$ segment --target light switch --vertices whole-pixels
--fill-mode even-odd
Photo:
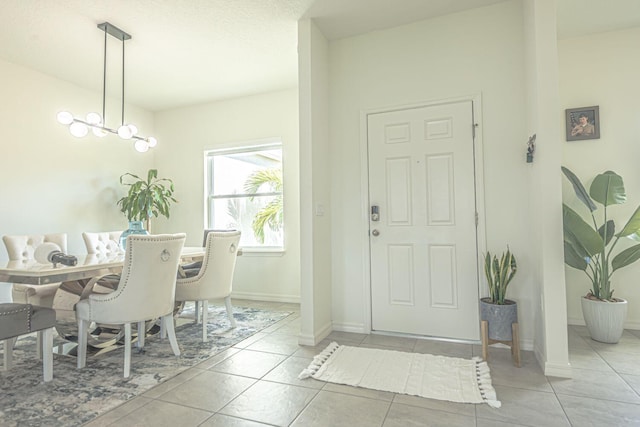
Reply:
[[[315,214],[317,216],[324,216],[325,211],[324,209],[324,205],[322,204],[318,204],[316,205]]]

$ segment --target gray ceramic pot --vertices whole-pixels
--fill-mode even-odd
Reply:
[[[515,301],[506,299],[504,305],[491,303],[489,298],[482,298],[480,301],[480,312],[481,320],[486,320],[488,323],[488,335],[489,339],[501,341],[512,341],[512,324],[518,322],[517,313],[517,305]]]

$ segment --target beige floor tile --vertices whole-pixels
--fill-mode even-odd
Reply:
[[[546,376],[530,352],[524,352],[521,356],[521,367],[514,366],[511,355],[509,350],[500,349],[500,352],[491,353],[488,364],[490,368],[491,376],[493,384],[537,391],[551,392],[553,391]]]
[[[394,403],[420,407],[424,408],[470,416],[475,416],[475,404],[469,404],[430,399],[414,396],[405,395],[401,394],[397,394],[394,399]]]
[[[155,400],[135,411],[119,419],[115,425],[119,426],[136,427],[146,427],[150,426],[157,427],[173,427],[177,426],[184,427],[196,427],[212,415],[212,412],[192,408],[161,401]]]
[[[291,356],[268,373],[263,379],[269,381],[288,384],[317,389],[322,388],[326,383],[312,378],[298,379],[298,375],[305,369],[306,369],[312,360],[311,358],[301,358]]]
[[[313,389],[264,381],[259,381],[218,412],[223,414],[279,426],[286,426],[290,424],[315,396],[318,391]]]
[[[249,377],[258,379],[262,377],[286,359],[287,356],[278,354],[254,351],[245,349],[240,351],[228,358],[212,367],[210,370],[224,373]]]
[[[558,397],[567,415],[574,426],[587,427],[614,427],[640,426],[640,405],[625,403],[606,401],[599,399],[571,396],[559,394]]]
[[[554,390],[558,394],[563,394],[576,396],[591,397],[599,399],[640,404],[640,397],[621,377],[614,373],[577,369],[573,369],[573,379],[555,378],[551,377],[550,382]]]
[[[391,403],[361,397],[321,391],[293,422],[292,427],[296,426],[305,427],[340,427],[367,426],[381,426]],[[330,412],[327,408],[331,408]]]
[[[347,394],[350,395],[391,402],[394,399],[395,393],[364,388],[338,384],[330,383],[326,383],[322,389],[325,391]]]
[[[507,423],[520,424],[531,426],[558,427],[569,427],[570,425],[555,394],[554,393],[520,389],[500,386],[495,386],[498,399],[503,405],[499,408],[492,408],[487,405],[476,405],[476,417],[500,421]]]
[[[288,356],[296,352],[299,348],[298,339],[296,336],[274,333],[272,333],[256,341],[247,347],[246,348],[250,350],[261,351],[272,353],[287,355]]]
[[[215,414],[205,422],[198,427],[256,427],[269,426],[266,424],[264,424],[253,421],[243,419],[220,414]]]
[[[242,349],[247,347],[263,338],[267,337],[271,334],[264,332],[261,331],[234,345],[233,347],[236,348]]]
[[[141,396],[151,398],[156,398],[189,380],[203,372],[203,370],[199,369],[187,369],[178,375],[150,389]]]
[[[632,353],[612,352],[598,351],[599,356],[617,372],[623,374],[636,375],[640,375],[640,354]]]
[[[215,355],[200,363],[195,366],[201,369],[209,369],[219,363],[223,361],[232,356],[241,350],[240,348],[231,347]]]
[[[634,375],[620,374],[621,378],[628,384],[640,395],[640,375]]]
[[[139,409],[154,400],[144,397],[138,397],[133,399],[132,399],[114,409],[99,417],[83,425],[85,427],[105,427],[113,424],[121,418]]]
[[[572,368],[596,370],[599,371],[613,372],[613,370],[609,364],[596,352],[592,348],[577,347],[569,348],[569,361],[572,367]]]
[[[473,356],[472,345],[468,344],[430,340],[417,340],[413,352],[440,355],[469,359]]]
[[[522,424],[516,424],[512,422],[501,422],[501,421],[478,418],[476,421],[476,427],[527,427]],[[541,427],[546,427],[544,426],[538,426]]]
[[[337,341],[360,343],[367,337],[367,334],[356,333],[339,331],[333,331],[327,336],[326,340],[330,341],[334,341],[339,342]]]
[[[255,383],[255,380],[250,378],[208,371],[202,371],[202,373],[161,395],[158,399],[163,401],[205,410],[212,412],[216,412],[231,401],[241,393]]]
[[[453,426],[460,427],[475,427],[477,421],[472,417],[419,407],[400,404],[394,402],[389,410],[383,425],[383,427],[411,427],[415,426],[444,427],[449,427]]]

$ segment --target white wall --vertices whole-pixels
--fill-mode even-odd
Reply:
[[[361,186],[359,113],[363,110],[416,103],[482,92],[483,121],[480,125],[484,146],[485,214],[487,248],[493,252],[501,252],[508,245],[518,258],[520,270],[509,288],[509,297],[518,300],[521,332],[524,346],[531,347],[534,327],[533,320],[535,311],[531,267],[536,262],[536,255],[530,246],[528,226],[529,220],[527,185],[526,144],[523,19],[521,1],[513,1],[336,41],[330,44],[330,100],[333,239],[333,319],[335,328],[354,330],[366,324],[365,285],[363,279],[366,212],[362,212],[363,198],[367,197]]]
[[[234,279],[234,297],[291,302],[298,302],[300,294],[300,215],[299,211],[298,122],[297,88],[282,91],[166,111],[156,114],[157,136],[165,143],[156,148],[156,165],[160,176],[172,178],[175,185],[175,196],[178,201],[172,209],[170,220],[156,220],[157,232],[187,232],[187,245],[200,245],[205,224],[204,195],[204,151],[246,142],[275,137],[283,140],[284,178],[285,253],[281,255],[255,255],[248,252],[238,259]]]
[[[599,105],[600,110],[601,132],[600,139],[568,142],[562,137],[563,164],[576,173],[587,189],[595,176],[607,170],[613,170],[623,177],[627,194],[627,204],[610,207],[609,214],[616,222],[618,231],[640,203],[640,169],[637,164],[640,157],[640,140],[637,123],[640,119],[640,88],[637,75],[640,68],[640,27],[630,30],[611,32],[559,41],[560,84],[561,104],[563,109]],[[640,287],[637,282],[640,271],[640,262],[615,272],[611,285],[615,291],[614,295],[629,300],[627,328],[640,329]],[[568,315],[570,324],[584,324],[579,298],[590,290],[590,282],[583,272],[566,267]],[[564,179],[563,189],[564,201],[586,216],[586,208],[577,199],[569,183]],[[631,242],[619,242],[619,248],[629,247]],[[564,130],[564,117],[560,118]]]
[[[127,192],[119,183],[119,176],[126,172],[143,173],[153,165],[154,152],[141,154],[134,150],[132,143],[124,142],[113,134],[102,139],[89,135],[82,139],[72,137],[66,127],[56,122],[56,114],[63,109],[82,117],[89,111],[100,111],[102,104],[101,94],[89,92],[68,83],[11,63],[0,61],[0,188],[2,203],[0,210],[0,235],[68,232],[69,253],[85,253],[85,247],[80,234],[84,231],[124,230],[128,227],[126,217],[120,213],[115,202]],[[142,135],[152,134],[154,130],[153,116],[148,112],[126,105],[126,118],[138,126]],[[120,100],[107,100],[107,126],[115,126],[120,123],[109,119],[120,118]],[[0,245],[0,259],[6,259],[5,245]]]

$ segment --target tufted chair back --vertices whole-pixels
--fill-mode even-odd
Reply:
[[[141,349],[144,344],[144,321],[161,318],[162,327],[168,332],[170,344],[176,357],[180,352],[174,332],[173,315],[175,296],[175,279],[182,250],[186,237],[184,233],[178,234],[150,235],[127,235],[126,249],[123,270],[116,290],[107,294],[90,294],[88,298],[79,301],[75,307],[78,324],[78,345],[77,366],[82,369],[86,363],[86,349],[88,337],[88,326],[93,322],[124,326],[125,338],[125,359],[124,376],[128,377],[130,373],[131,353],[131,323],[138,323],[138,345]]]
[[[67,249],[67,233],[58,233],[56,234],[32,235],[6,235],[2,237],[10,260],[13,261],[26,261],[33,260],[35,249],[40,245],[44,243],[54,243],[58,245],[62,252],[66,253]]]
[[[119,241],[122,231],[112,231],[110,232],[83,232],[82,235],[88,254],[107,255],[119,252],[120,250]]]
[[[34,258],[34,253],[37,247],[44,243],[53,243],[57,244],[62,252],[67,253],[67,233],[58,233],[56,234],[32,235],[4,235],[3,239],[10,261],[23,262],[32,261]],[[12,289],[12,299],[14,303],[31,304],[37,306],[52,307],[55,294],[61,283],[53,283],[44,285],[13,284]]]
[[[232,291],[232,284],[238,252],[238,247],[241,235],[240,231],[211,231],[206,235],[205,253],[201,268],[196,276],[178,279],[176,287],[176,301],[196,301],[195,319],[197,323],[199,315],[198,304],[202,303],[203,335],[203,341],[207,341],[207,321],[208,299],[224,299],[229,319],[232,326],[237,325],[233,316],[230,296]]]

